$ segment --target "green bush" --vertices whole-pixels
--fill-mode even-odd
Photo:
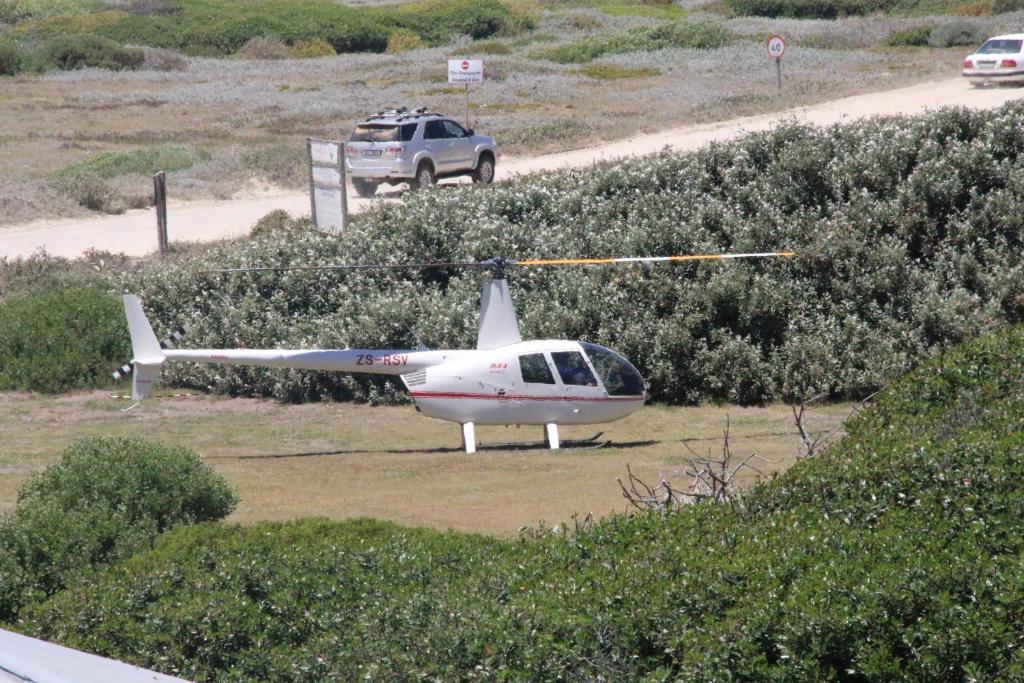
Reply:
[[[927,46],[929,38],[935,26],[934,24],[929,24],[898,31],[893,33],[886,39],[885,44],[891,47],[920,47]]]
[[[479,54],[500,55],[511,54],[512,49],[508,44],[493,40],[491,41],[482,41],[475,44],[472,50],[474,54]]]
[[[210,157],[207,152],[187,146],[171,144],[165,144],[115,152],[103,152],[80,162],[69,165],[57,173],[55,177],[82,175],[90,175],[103,179],[109,179],[129,174],[151,175],[159,171],[172,172],[187,169]]]
[[[420,35],[409,29],[396,29],[390,34],[385,52],[389,54],[396,54],[424,48],[426,45]]]
[[[20,72],[23,67],[23,57],[20,47],[14,43],[6,41],[0,41],[0,75],[14,75]]]
[[[296,223],[287,211],[279,209],[270,212],[259,219],[250,232],[250,237],[266,237],[296,228]]]
[[[175,12],[132,13],[104,13],[108,20],[93,23],[92,32],[118,42],[178,50],[191,54],[225,55],[234,54],[253,38],[275,36],[289,44],[317,39],[326,40],[337,52],[382,51],[386,44],[388,24],[378,20],[372,11],[360,8],[352,8],[321,0],[302,2],[298,0],[268,0],[264,2],[238,3],[215,0],[181,0]],[[30,29],[33,35],[44,37],[63,35],[88,21],[89,17],[56,18]]]
[[[725,0],[726,4],[734,14],[741,15],[814,19],[833,19],[848,16],[857,16],[886,11],[895,7],[897,0]]]
[[[937,26],[931,32],[926,43],[931,47],[940,48],[958,46],[973,46],[980,45],[989,36],[984,28],[967,22],[952,22]]]
[[[105,292],[81,286],[67,286],[26,293],[13,294],[0,301],[0,390],[22,390],[52,393],[109,383],[109,374],[132,357],[120,301]]]
[[[617,349],[638,365],[656,400],[757,402],[827,392],[834,397],[864,397],[932,354],[998,324],[1024,320],[1024,272],[1018,266],[1024,238],[1024,174],[1018,169],[1024,148],[1024,102],[989,111],[947,109],[918,117],[878,119],[822,129],[792,124],[686,154],[662,154],[606,166],[555,172],[481,190],[418,194],[397,205],[383,205],[355,219],[345,239],[311,230],[294,230],[286,242],[269,237],[212,248],[198,259],[153,267],[117,285],[140,293],[158,328],[191,323],[190,343],[198,348],[344,348],[416,348],[418,335],[431,348],[470,348],[475,344],[479,272],[342,273],[329,271],[264,273],[228,278],[203,272],[207,268],[260,265],[451,261],[506,256],[518,258],[585,257],[791,250],[801,255],[791,260],[665,265],[650,267],[514,269],[509,275],[524,338],[582,338]],[[179,386],[303,401],[323,398],[381,400],[404,394],[387,380],[339,374],[171,363],[164,376]],[[539,132],[566,136],[581,125],[566,118]]]
[[[652,51],[669,48],[712,49],[728,44],[734,38],[729,30],[718,23],[707,21],[682,21],[635,28],[615,35],[590,37],[573,43],[535,51],[530,56],[536,59],[544,59],[560,63],[585,63],[608,54],[617,54],[640,51]]]
[[[93,173],[65,173],[57,176],[53,179],[54,186],[60,191],[71,197],[80,205],[91,210],[109,214],[121,214],[127,209],[124,198],[113,189],[104,179]]]
[[[102,9],[106,4],[101,0],[0,0],[0,23],[14,24],[29,19],[37,19],[54,16],[70,15]]]
[[[178,525],[221,519],[232,511],[238,499],[229,486],[190,450],[133,439],[113,438],[94,438],[78,441],[66,450],[59,463],[30,478],[20,489],[17,509],[0,521],[0,569],[0,618],[7,621],[15,617],[23,605],[53,593],[100,566],[115,563],[150,545],[159,534]]]
[[[453,0],[455,1],[426,3],[421,6],[413,4],[404,12],[399,10],[393,14],[394,19],[399,25],[417,32],[429,45],[443,45],[449,43],[454,36],[468,36],[474,39],[488,38],[501,32],[511,17],[507,6],[498,0]]]
[[[293,57],[294,53],[291,47],[275,36],[260,36],[249,39],[238,51],[238,56],[248,59],[288,59]]]
[[[532,24],[529,14],[514,13],[500,0],[415,3],[390,7],[350,7],[328,0],[266,0],[242,3],[225,0],[179,0],[170,11],[106,11],[78,16],[52,18],[21,29],[27,34],[38,38],[59,40],[72,33],[91,33],[121,43],[179,50],[190,54],[211,55],[235,54],[251,41],[275,37],[289,46],[308,46],[320,40],[336,52],[384,52],[390,35],[399,29],[409,29],[429,44],[447,44],[455,34],[483,38],[520,31]],[[325,54],[323,43],[316,43],[315,55]]]
[[[882,394],[874,407],[851,422],[845,440],[730,505],[687,505],[673,514],[616,515],[573,535],[555,533],[513,541],[397,527],[386,523],[311,520],[249,527],[192,527],[162,536],[155,549],[60,594],[26,614],[23,628],[34,635],[190,678],[369,680],[394,676],[432,680],[559,680],[569,673],[578,680],[1020,680],[1024,675],[1018,637],[1024,628],[1024,539],[1019,531],[1024,520],[1024,328],[1017,327],[952,350]]]
[[[994,0],[992,7],[992,14],[999,14],[1017,11],[1024,9],[1024,0]]]
[[[43,68],[53,68],[65,70],[93,67],[115,70],[136,68],[142,64],[145,56],[141,49],[124,47],[107,38],[89,34],[77,34],[49,40],[35,54],[36,63]]]

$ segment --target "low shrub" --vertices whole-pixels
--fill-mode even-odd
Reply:
[[[23,55],[19,46],[13,42],[5,41],[0,41],[0,75],[14,75],[18,73],[22,70],[23,62]]]
[[[317,58],[337,55],[333,46],[325,40],[318,38],[302,40],[297,40],[292,47],[293,53],[296,58]]]
[[[860,16],[890,10],[897,4],[898,0],[723,0],[732,13],[740,15],[813,19],[834,19],[849,16]]]
[[[732,33],[722,25],[708,21],[684,21],[637,28],[609,36],[596,36],[565,45],[538,50],[529,55],[535,59],[543,59],[559,63],[586,63],[604,55],[643,51],[651,51],[670,48],[710,49],[728,44],[733,38]]]
[[[73,285],[64,287],[45,288],[39,291],[11,295],[0,301],[0,390],[16,390],[54,393],[109,383],[111,371],[129,360],[131,355],[121,304],[116,298],[96,289]]]
[[[100,0],[0,0],[0,23],[15,24],[26,20],[41,19],[48,17],[73,15],[102,9],[107,4]]]
[[[40,252],[26,258],[10,259],[0,258],[0,301],[14,293],[27,294],[46,289],[71,286],[96,290],[109,287],[109,282],[106,278],[108,272],[131,270],[133,260],[124,255],[91,250],[85,254],[73,260]]]
[[[273,233],[277,233],[294,228],[297,224],[286,211],[279,209],[270,212],[259,219],[250,232],[250,237],[264,237]]]
[[[382,51],[385,46],[388,29],[394,25],[370,9],[347,7],[323,0],[300,2],[296,0],[268,0],[256,3],[237,3],[218,0],[178,0],[175,11],[137,14],[127,12],[105,13],[109,19],[90,31],[120,43],[172,49],[195,55],[227,55],[236,53],[251,39],[275,35],[291,46],[298,41],[319,39],[329,43],[337,52]],[[82,17],[57,18],[31,28],[30,34],[44,38],[60,36],[71,32],[94,15]]]
[[[575,533],[553,533],[511,540],[399,527],[383,522],[310,520],[245,527],[202,526],[178,529],[160,538],[154,548],[24,611],[21,628],[31,634],[191,679],[261,679],[371,680],[402,677],[431,680],[760,680],[854,681],[1021,680],[1024,675],[1018,644],[1024,625],[1024,574],[1021,570],[1024,515],[1024,329],[1016,327],[951,350],[880,395],[875,406],[850,422],[844,440],[728,505],[686,505],[671,514],[616,515]]]
[[[388,39],[387,46],[385,51],[390,54],[396,54],[424,48],[426,44],[420,36],[412,31],[407,29],[399,29],[391,33]]]
[[[113,152],[103,152],[87,159],[70,165],[55,174],[54,178],[87,175],[102,179],[109,179],[128,174],[151,175],[159,171],[172,172],[187,169],[208,158],[208,153],[189,146],[165,144]]]
[[[580,73],[588,77],[603,80],[632,79],[649,77],[658,75],[661,73],[659,69],[652,67],[643,67],[637,68],[625,67],[613,64],[601,63],[603,64],[590,64],[586,65],[580,69]]]
[[[0,567],[9,570],[0,572],[0,619],[12,620],[24,605],[51,594],[98,567],[115,563],[150,545],[158,535],[178,525],[223,519],[234,508],[238,498],[225,482],[188,449],[124,438],[90,438],[76,442],[65,451],[60,461],[31,478],[20,489],[17,509],[0,521]]]
[[[972,0],[960,4],[953,8],[951,13],[958,16],[971,17],[989,16],[994,13],[994,4],[993,0]]]
[[[305,147],[301,145],[283,143],[256,147],[250,147],[241,153],[242,165],[251,170],[250,175],[257,174],[261,177],[281,187],[308,187],[308,164]]]
[[[458,0],[454,2],[418,2],[378,7],[351,7],[328,0],[268,0],[240,3],[223,0],[178,0],[170,5],[153,3],[144,11],[110,10],[66,17],[55,17],[23,28],[26,34],[38,39],[62,40],[70,34],[87,33],[105,37],[119,43],[172,49],[195,55],[226,55],[238,53],[249,41],[277,37],[289,47],[307,43],[306,51],[317,45],[315,57],[324,55],[324,42],[337,53],[358,52],[382,52],[387,48],[389,36],[398,29],[407,29],[430,45],[447,44],[456,34],[478,39],[517,33],[532,25],[532,14],[521,10],[514,11],[498,0]]]
[[[928,38],[928,43],[930,47],[940,48],[958,46],[973,46],[980,45],[989,36],[984,28],[968,22],[951,22],[934,27]]]
[[[90,34],[77,34],[49,40],[35,54],[36,63],[44,68],[54,68],[64,70],[71,70],[89,67],[94,67],[114,70],[133,69],[142,65],[145,55],[141,49],[123,47],[109,39]]]
[[[54,186],[61,192],[70,197],[80,205],[88,209],[108,214],[121,214],[127,209],[124,199],[111,186],[106,180],[93,173],[64,173],[54,178]]]
[[[482,41],[474,44],[471,49],[473,53],[495,55],[502,55],[511,54],[512,50],[510,46],[505,43],[497,41]]]
[[[920,47],[927,46],[929,37],[935,26],[934,24],[928,24],[895,32],[889,35],[885,42],[886,45],[892,47]]]
[[[992,8],[994,14],[999,14],[1018,11],[1024,8],[1024,0],[994,0]]]
[[[142,68],[159,71],[176,71],[185,70],[188,66],[188,62],[186,58],[175,51],[159,48],[148,47],[144,49],[144,59]]]
[[[446,45],[456,36],[468,36],[474,40],[488,38],[502,32],[518,32],[521,27],[509,29],[509,22],[513,18],[507,6],[499,0],[452,0],[445,2],[415,2],[405,6],[399,5],[397,9],[391,16],[399,25],[418,33],[429,45]]]
[[[238,50],[237,55],[247,59],[288,59],[294,57],[293,49],[279,38],[272,36],[259,36],[251,38]]]
[[[567,13],[562,23],[572,29],[588,31],[598,29],[602,27],[604,22],[600,15],[591,12],[581,11]]]

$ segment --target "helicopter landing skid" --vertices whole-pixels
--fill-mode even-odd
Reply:
[[[560,440],[560,450],[594,450],[606,447],[612,444],[611,440],[598,441],[604,432],[599,432],[589,437],[581,439]],[[482,445],[481,448],[491,450],[548,450],[550,445],[546,442],[508,442]]]

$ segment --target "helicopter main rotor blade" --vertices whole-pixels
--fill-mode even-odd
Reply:
[[[667,256],[635,257],[600,258],[537,259],[517,260],[511,263],[516,266],[560,266],[583,265],[601,265],[639,263],[679,262],[690,261],[763,258],[780,257],[793,257],[798,255],[794,252],[762,252],[764,253],[706,254]]]

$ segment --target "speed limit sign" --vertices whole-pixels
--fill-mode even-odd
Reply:
[[[768,39],[766,44],[768,56],[779,61],[784,55],[786,45],[783,36],[773,35]]]

